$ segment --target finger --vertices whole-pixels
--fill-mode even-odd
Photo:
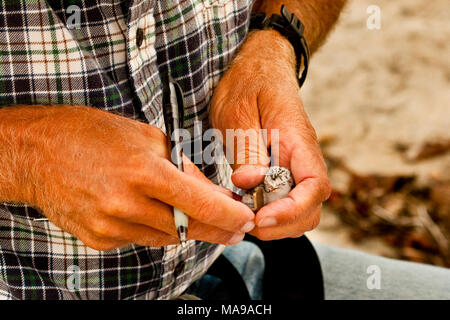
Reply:
[[[262,182],[264,178],[265,169],[269,166],[270,160],[267,149],[265,130],[261,129],[260,117],[258,105],[256,100],[246,98],[236,98],[236,104],[232,107],[234,112],[226,112],[223,114],[212,118],[213,126],[221,131],[226,152],[227,159],[234,171],[232,177],[233,183],[238,187],[245,189],[251,188]]]
[[[85,229],[81,230],[81,228],[78,232],[74,233],[70,233],[74,235],[80,240],[87,246],[92,249],[100,251],[111,250],[123,247],[129,244],[131,242],[126,241],[114,240],[102,238],[94,235],[93,233],[89,232]]]
[[[227,155],[227,159],[231,159],[231,167],[233,168],[232,181],[235,186],[244,189],[249,189],[263,182],[265,173],[269,165],[270,161],[265,140],[260,126],[259,117],[257,113],[252,120],[248,120],[241,122],[236,122],[234,128],[227,128],[225,136]],[[232,157],[230,157],[230,152],[232,152]]]
[[[169,206],[157,200],[151,200],[147,199],[148,205],[140,210],[138,210],[139,214],[132,218],[133,222],[148,226],[155,229],[162,231],[175,237],[178,237],[175,225],[172,207]],[[228,245],[236,244],[242,240],[245,234],[241,233],[232,233],[210,225],[202,223],[191,218],[189,220],[188,239]]]
[[[158,230],[173,236],[174,237],[178,237],[175,225],[172,207],[159,201],[142,197],[131,202],[136,205],[134,210],[121,213],[117,212],[115,216],[120,218],[129,223],[144,225],[153,229]],[[236,234],[231,232],[225,231],[216,227],[208,225],[192,219],[189,220],[188,238],[192,240],[197,240],[230,245],[240,242],[244,236],[244,234],[240,232]]]
[[[192,161],[184,154],[183,155],[183,168],[185,173],[191,176],[195,177],[201,181],[206,182],[204,183],[210,184],[213,189],[226,195],[230,197],[234,196],[233,195],[232,191],[229,190],[220,186],[215,185],[212,181],[210,181]]]
[[[265,206],[258,211],[255,218],[255,222],[258,227],[272,227],[278,225],[292,224],[308,214],[323,202],[325,198],[323,187],[319,179],[314,179],[310,178],[303,181],[292,190],[287,197],[276,201]]]
[[[246,233],[234,233],[225,231],[216,227],[201,223],[201,222],[191,219],[189,223],[188,239],[227,245],[233,245],[242,241]],[[190,159],[183,154],[183,164],[184,172],[187,174],[197,178],[202,181],[210,185],[215,190],[224,194],[229,197],[234,197],[234,194],[229,190],[223,187],[217,186],[210,181]]]
[[[284,90],[261,90],[259,101],[261,113],[261,124],[263,128],[270,128],[267,133],[267,146],[270,147],[272,162],[283,167],[291,168],[291,159],[292,152],[298,148],[303,148],[305,152],[304,156],[318,150],[320,151],[314,129],[309,121],[302,102],[297,86],[289,86]]]
[[[183,160],[183,169],[185,173],[194,177],[195,177],[204,182],[213,184],[201,171],[184,153],[182,154]]]
[[[238,243],[242,241],[246,233],[234,233],[225,231],[216,227],[204,224],[191,219],[188,232],[188,239],[195,240],[204,241],[212,243],[222,244],[227,245],[233,245]]]
[[[132,199],[127,199],[129,205],[127,207],[123,206],[108,216],[115,217],[131,223],[137,223],[163,232],[177,237],[177,234],[172,207],[160,201],[143,196]]]
[[[156,157],[150,161],[152,166],[151,171],[160,173],[157,175],[153,175],[152,178],[144,177],[140,186],[148,197],[157,199],[163,202],[176,207],[192,218],[206,224],[212,225],[222,229],[235,233],[240,232],[244,233],[254,228],[254,215],[250,209],[242,203],[234,200],[222,193],[217,191],[215,187],[198,179],[179,171],[174,165],[167,160]]]
[[[268,166],[254,165],[241,165],[235,170],[233,172],[232,176],[231,176],[233,184],[238,187],[244,189],[250,189],[262,183],[263,183],[265,175],[268,169]]]
[[[233,169],[232,180],[233,184],[238,187],[244,189],[249,189],[263,182],[265,174],[270,164],[270,159],[268,155],[267,147],[261,130],[258,123],[258,127],[243,129],[239,128],[232,131],[235,135],[230,135],[228,130],[226,135],[227,147],[227,153],[232,147],[234,150],[234,158],[231,164]]]
[[[158,247],[179,243],[179,239],[176,237],[147,226],[135,223],[131,223],[114,217],[105,216],[91,222],[90,229],[96,237],[105,238],[114,241],[125,241],[129,243],[133,243],[145,246]]]
[[[177,236],[172,207],[158,200],[151,199],[146,196],[135,196],[131,200],[130,196],[120,198],[116,197],[113,202],[109,201],[110,210],[104,210],[107,215],[123,219],[128,222],[141,224],[164,232],[173,236]],[[207,225],[201,223],[191,219],[189,223],[189,231],[188,235],[194,235],[196,240],[209,241],[207,242],[227,244],[236,243],[235,239],[231,239],[235,234]],[[213,184],[210,180],[206,178],[196,165],[191,162],[184,154],[183,159],[185,173],[195,177],[209,184],[216,190],[230,197],[233,196],[231,191]]]
[[[264,207],[258,211],[255,220],[257,226],[268,226],[278,224],[290,223],[297,220],[299,216],[308,212],[324,201],[329,197],[331,190],[330,184],[327,176],[325,165],[320,154],[310,150],[316,150],[313,148],[305,147],[302,143],[297,142],[292,150],[283,150],[288,153],[289,161],[289,167],[285,163],[281,164],[291,169],[296,185],[286,198],[276,201]]]
[[[170,159],[170,147],[169,142],[166,135],[165,135],[160,128],[144,123],[139,122],[143,131],[144,136],[149,140],[145,142],[150,146],[152,146],[152,151],[157,155],[166,159]]]
[[[321,212],[320,206],[310,214],[305,216],[290,224],[278,225],[274,227],[257,227],[249,233],[262,240],[266,241],[275,240],[286,238],[296,238],[302,236],[306,232],[313,230],[319,224],[320,220],[320,210]]]
[[[302,132],[306,133],[310,131],[311,126],[308,120],[308,117],[304,109],[301,97],[298,90],[295,86],[287,87],[283,86],[280,90],[273,90],[273,88],[261,90],[258,99],[259,107],[261,115],[261,124],[262,128],[269,128],[275,130],[284,131],[289,129],[301,134]],[[272,133],[276,136],[280,132],[268,130],[267,135],[268,133],[267,145],[271,147]],[[286,140],[287,143],[293,143],[295,140],[290,141]]]
[[[129,241],[124,241],[108,239],[102,237],[96,236],[90,231],[85,227],[86,223],[83,223],[82,215],[76,215],[69,219],[65,219],[65,217],[53,217],[51,220],[52,222],[66,232],[74,236],[82,242],[88,247],[92,249],[100,251],[116,249],[125,246],[129,244]]]

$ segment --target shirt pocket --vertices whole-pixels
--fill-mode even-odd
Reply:
[[[253,4],[253,0],[203,0],[203,6],[204,33],[208,46],[207,53],[209,64],[209,72],[214,78],[212,87],[216,86],[220,78],[232,61],[241,45],[244,41],[247,35],[251,12]]]

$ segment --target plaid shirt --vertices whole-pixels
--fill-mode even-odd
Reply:
[[[168,72],[182,86],[186,103],[185,126],[193,132],[193,121],[202,121],[203,131],[209,128],[207,108],[214,88],[246,36],[252,4],[252,0],[184,0],[180,1],[140,0],[57,0],[0,0],[0,106],[5,107],[21,104],[32,105],[85,105],[113,112],[163,128],[161,75]],[[131,245],[119,249],[100,252],[87,247],[79,240],[44,219],[39,211],[24,204],[2,203],[0,209],[0,298],[7,299],[166,299],[178,296],[196,279],[202,275],[223,250],[223,246],[197,241],[189,241],[187,247],[175,246],[156,248]],[[215,183],[229,187],[229,167],[220,167],[200,165],[203,172]],[[77,11],[66,11],[70,5],[79,5],[80,25],[73,29],[69,23]]]

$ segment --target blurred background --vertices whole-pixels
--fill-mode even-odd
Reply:
[[[450,267],[450,22],[450,4],[448,0],[354,0],[349,2],[338,24],[326,43],[312,59],[308,80],[302,90],[305,106],[319,137],[328,166],[333,189],[332,196],[325,206],[319,227],[307,235],[312,240],[341,247],[354,248],[384,256]],[[370,15],[366,11],[370,5],[377,5],[381,10],[381,29],[369,30],[365,24]]]

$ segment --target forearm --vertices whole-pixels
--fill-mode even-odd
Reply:
[[[299,17],[305,26],[305,37],[310,48],[311,53],[315,52],[323,43],[327,35],[337,20],[342,9],[346,2],[346,0],[257,0],[254,5],[253,10],[255,12],[263,12],[269,16],[273,14],[279,14],[282,3],[287,6],[289,10]]]
[[[9,107],[0,109],[0,201],[21,202],[28,200],[28,189],[30,189],[26,181],[31,174],[35,155],[33,143],[26,138],[30,131],[30,126],[33,120],[29,111],[20,107]]]
[[[96,111],[91,108],[83,108],[71,106],[61,106],[57,108],[49,106],[11,106],[0,109],[0,201],[13,202],[25,202],[34,205],[36,198],[36,186],[50,161],[58,157],[56,145],[65,142],[57,141],[65,138],[63,133],[70,128],[65,124],[65,119],[69,117],[70,111],[76,108],[88,110],[88,114]],[[78,123],[83,120],[78,118],[73,123]]]

